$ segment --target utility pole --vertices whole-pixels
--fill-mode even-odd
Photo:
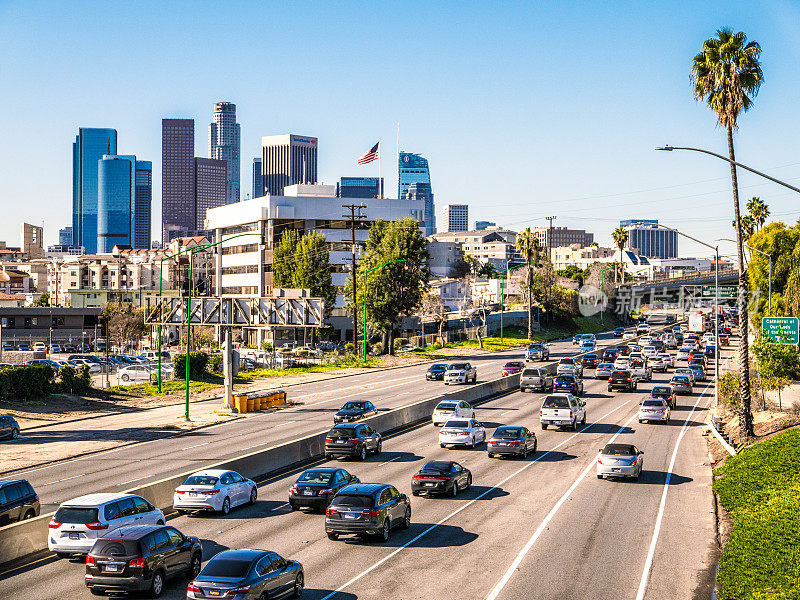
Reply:
[[[363,204],[359,205],[352,204],[350,205],[342,205],[344,209],[350,210],[350,214],[343,215],[344,218],[349,219],[350,223],[352,237],[351,238],[351,250],[352,262],[351,269],[353,308],[352,312],[353,328],[353,339],[354,349],[357,345],[357,336],[358,332],[357,321],[357,310],[356,306],[357,300],[356,258],[356,242],[355,233],[357,220],[365,220],[367,216],[360,213],[365,207]]]
[[[550,268],[553,268],[553,272],[555,277],[555,271],[552,265],[552,257],[553,235],[553,222],[556,218],[556,216],[550,216],[545,218],[549,221],[548,234],[548,261],[550,264]],[[548,284],[546,287],[546,297],[549,310],[551,289],[551,285]],[[549,320],[552,320],[552,314],[548,309],[548,314]]]

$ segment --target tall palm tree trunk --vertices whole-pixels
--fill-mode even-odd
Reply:
[[[749,372],[749,355],[748,340],[749,318],[747,310],[747,273],[744,260],[743,242],[739,202],[737,172],[735,164],[730,164],[731,171],[736,229],[737,248],[739,267],[738,290],[737,304],[739,313],[740,339],[739,345],[740,377],[739,427],[741,436],[748,438],[754,435],[751,407]],[[730,161],[735,161],[733,137],[733,130],[730,124],[727,128],[727,137]]]
[[[533,287],[532,276],[532,268],[529,260],[527,269],[528,273],[528,282],[527,280],[528,288],[528,340],[531,341],[532,339],[532,291]]]

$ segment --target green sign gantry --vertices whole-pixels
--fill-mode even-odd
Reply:
[[[734,285],[726,285],[722,286],[719,286],[718,297],[721,299],[736,299],[738,296],[738,288]],[[715,286],[707,285],[702,287],[701,292],[701,297],[706,298],[715,298]]]
[[[772,339],[775,343],[791,345],[798,345],[800,342],[800,319],[797,317],[762,317],[762,330],[765,335]]]

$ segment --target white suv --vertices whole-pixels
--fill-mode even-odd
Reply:
[[[76,554],[88,554],[96,540],[111,531],[123,526],[135,524],[165,524],[165,517],[162,512],[140,496],[124,493],[95,493],[79,497],[62,503],[48,525],[48,549],[63,558]]]

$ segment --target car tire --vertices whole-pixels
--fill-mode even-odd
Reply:
[[[597,479],[601,479],[601,480],[603,479],[603,475],[599,474],[596,475]]]
[[[359,458],[362,462],[363,461],[365,460],[367,455],[366,448],[364,445],[362,445],[360,455],[359,453]]]
[[[454,481],[452,488],[451,495],[454,498],[456,498],[459,492],[458,482]]]
[[[27,510],[29,511],[26,511],[22,519],[23,520],[27,520],[31,519],[36,516],[35,511],[31,510]]]
[[[159,598],[163,592],[164,586],[164,574],[162,570],[157,570],[154,574],[148,592],[148,596],[151,598]]]
[[[254,486],[251,490],[249,502],[250,505],[255,505],[257,501],[258,491],[257,493],[257,488],[258,487]]]
[[[585,426],[586,424],[586,413],[584,413],[581,423],[582,426]]]
[[[490,458],[494,458],[495,454],[494,454],[490,452],[487,453],[489,459]]]
[[[302,596],[304,585],[304,576],[302,572],[299,572],[295,579],[294,588],[292,596],[295,598],[299,598]]]
[[[121,377],[122,380],[125,381],[129,381],[129,379],[130,379],[128,374],[123,374]]]
[[[328,539],[333,540],[335,541],[339,539],[339,535],[338,533],[328,532],[327,535]]]
[[[70,553],[60,552],[56,552],[56,556],[60,559],[68,559],[72,556]]]
[[[533,451],[534,455],[537,451],[538,447],[538,440],[535,439],[534,444]]]
[[[526,445],[523,450],[521,455],[523,459],[526,459],[528,455],[528,449]]]
[[[612,392],[612,390],[613,392],[612,387],[608,387],[607,390],[608,392]]]
[[[379,440],[378,442],[374,453],[377,455],[381,454],[382,448],[382,440]]]
[[[11,435],[11,439],[18,439],[20,435],[20,431],[18,428],[14,428],[12,431]]]
[[[222,515],[228,515],[230,512],[230,500],[227,496],[224,500],[220,511]]]
[[[474,434],[471,438],[470,448],[473,449],[477,448],[476,447],[476,440],[474,436]]]
[[[445,444],[441,443],[440,442],[440,447],[443,448],[445,448]]]
[[[543,430],[547,430],[548,426],[547,424],[543,423],[541,423],[541,429]]]
[[[386,518],[381,529],[380,534],[379,532],[378,537],[382,542],[386,542],[389,540],[391,529],[390,522],[388,518]]]
[[[157,525],[161,525],[163,526],[165,524],[164,521],[165,520],[159,519],[156,523]]]
[[[200,553],[194,553],[192,557],[189,568],[187,571],[187,577],[190,579],[194,579],[199,573],[202,567],[202,558]]]
[[[419,496],[420,494],[421,493],[417,490],[412,490],[412,495],[415,496]]]
[[[403,529],[407,529],[410,527],[411,521],[411,510],[410,506],[407,506],[403,520],[401,523],[400,527]]]

